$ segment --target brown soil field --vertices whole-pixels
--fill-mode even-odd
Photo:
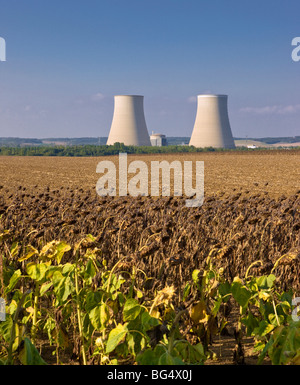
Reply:
[[[266,193],[275,198],[280,196],[293,194],[300,189],[300,150],[273,150],[272,151],[238,152],[182,154],[136,155],[128,155],[128,163],[134,160],[142,160],[147,163],[149,170],[151,160],[166,160],[170,162],[174,160],[187,161],[204,161],[205,175],[205,195],[209,196],[215,193],[223,192],[230,193],[241,190],[249,190],[253,193]],[[103,160],[111,160],[117,164],[118,156],[109,156],[107,157],[91,157],[79,158],[57,157],[0,157],[0,184],[11,190],[21,185],[28,188],[36,186],[43,189],[46,185],[53,189],[62,187],[83,188],[94,189],[99,176],[96,173],[96,165]]]
[[[128,163],[133,160],[143,160],[149,165],[152,160],[204,161],[205,173],[205,198],[203,207],[193,208],[184,207],[184,198],[98,197],[95,188],[99,176],[96,172],[97,163],[105,159],[118,162],[118,157],[93,158],[41,157],[0,157],[0,233],[11,228],[11,239],[7,238],[7,248],[16,240],[23,246],[30,244],[36,247],[57,238],[73,244],[87,234],[92,234],[103,247],[103,257],[108,259],[109,269],[115,264],[119,255],[128,256],[127,263],[129,267],[133,264],[155,279],[154,288],[159,289],[174,283],[180,291],[189,279],[193,269],[201,269],[210,249],[215,248],[221,251],[220,267],[224,267],[224,274],[230,279],[237,275],[242,276],[250,265],[259,259],[263,263],[257,270],[257,274],[268,274],[281,255],[292,252],[295,257],[292,261],[284,262],[276,267],[276,274],[284,290],[292,287],[300,294],[299,274],[300,268],[300,150],[273,151],[205,153],[192,154],[128,155]],[[211,347],[219,357],[213,364],[232,364],[236,342],[229,329],[228,335],[216,337]],[[256,356],[252,354],[252,339],[244,338],[245,364],[255,364]],[[182,274],[178,282],[178,267],[172,264],[174,258],[180,262]],[[231,327],[235,327],[237,315],[233,311],[229,319]],[[66,358],[66,363],[73,363],[70,359]]]

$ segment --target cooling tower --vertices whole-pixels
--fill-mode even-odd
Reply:
[[[232,148],[236,148],[235,147],[228,116],[227,103],[227,95],[198,95],[197,100],[198,104],[196,117],[189,145],[197,147]]]
[[[151,146],[150,138],[147,129],[144,113],[143,101],[144,97],[139,95],[117,95],[113,98],[115,102],[113,118],[111,128],[107,142],[107,145],[112,145],[117,142],[124,143],[125,145],[144,146]]]

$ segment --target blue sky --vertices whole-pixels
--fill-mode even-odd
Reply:
[[[239,137],[290,136],[300,135],[300,63],[292,60],[292,39],[300,35],[300,5],[299,0],[128,0],[0,0],[0,36],[6,40],[6,62],[0,62],[0,136],[37,137],[60,137],[107,136],[111,125],[115,94],[144,94],[144,107],[148,130],[165,133],[169,136],[191,136],[196,114],[196,95],[203,93],[228,94],[228,109],[233,135]]]

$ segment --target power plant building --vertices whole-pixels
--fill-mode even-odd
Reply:
[[[151,146],[150,138],[148,132],[144,114],[144,97],[141,95],[116,95],[114,98],[114,113],[110,131],[107,142],[107,145],[112,145],[117,142],[125,144],[123,145],[144,146]]]
[[[222,148],[235,148],[235,146],[231,130],[228,114],[227,104],[228,96],[226,95],[197,95],[197,111],[194,126],[189,145],[203,148],[207,147]]]
[[[151,145],[154,146],[159,146],[159,147],[163,146],[167,146],[167,140],[165,135],[157,133],[153,133],[153,131],[150,137]]]

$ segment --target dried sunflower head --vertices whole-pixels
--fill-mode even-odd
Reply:
[[[156,296],[154,301],[157,307],[158,306],[161,304],[164,304],[171,300],[175,293],[175,289],[173,285],[171,286],[167,286],[163,289],[159,291],[158,292]]]

